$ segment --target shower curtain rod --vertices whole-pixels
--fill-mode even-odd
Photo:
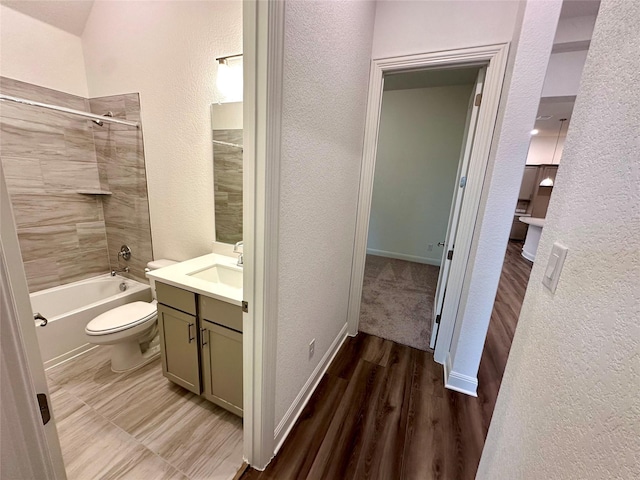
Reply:
[[[0,95],[0,100],[7,101],[38,107],[44,108],[60,112],[83,117],[93,120],[95,122],[107,122],[130,126],[139,128],[139,124],[138,122],[123,120],[107,116],[98,115],[87,112],[49,104],[34,101],[22,98],[1,94]]]
[[[212,140],[212,143],[220,145],[238,148],[243,149],[243,146],[238,144],[221,141],[216,140]]]

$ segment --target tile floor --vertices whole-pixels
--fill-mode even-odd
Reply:
[[[108,479],[208,479],[232,479],[242,464],[242,419],[170,382],[163,376],[159,359],[144,367],[128,374],[117,374],[110,371],[109,346],[101,346],[47,371],[52,403],[69,480]]]

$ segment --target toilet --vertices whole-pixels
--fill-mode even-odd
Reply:
[[[157,322],[157,304],[155,288],[155,283],[151,279],[151,287],[153,300],[149,302],[138,301],[119,306],[96,317],[87,324],[85,331],[88,343],[99,345],[111,345],[111,370],[117,373],[127,372],[138,368],[156,359],[160,353]],[[163,259],[150,262],[146,265],[148,270],[155,270],[177,263],[170,260]]]

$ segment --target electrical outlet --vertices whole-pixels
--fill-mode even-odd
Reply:
[[[315,338],[311,340],[309,344],[309,359],[310,359],[314,356],[315,350]]]
[[[427,250],[429,251],[433,251],[433,249],[434,245],[432,244],[428,244],[428,246]]]

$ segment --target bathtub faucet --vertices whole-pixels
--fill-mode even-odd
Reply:
[[[113,278],[117,273],[125,272],[123,273],[129,273],[129,269],[130,270],[128,266],[124,266],[126,267],[120,269],[116,269],[112,270],[110,274]]]

